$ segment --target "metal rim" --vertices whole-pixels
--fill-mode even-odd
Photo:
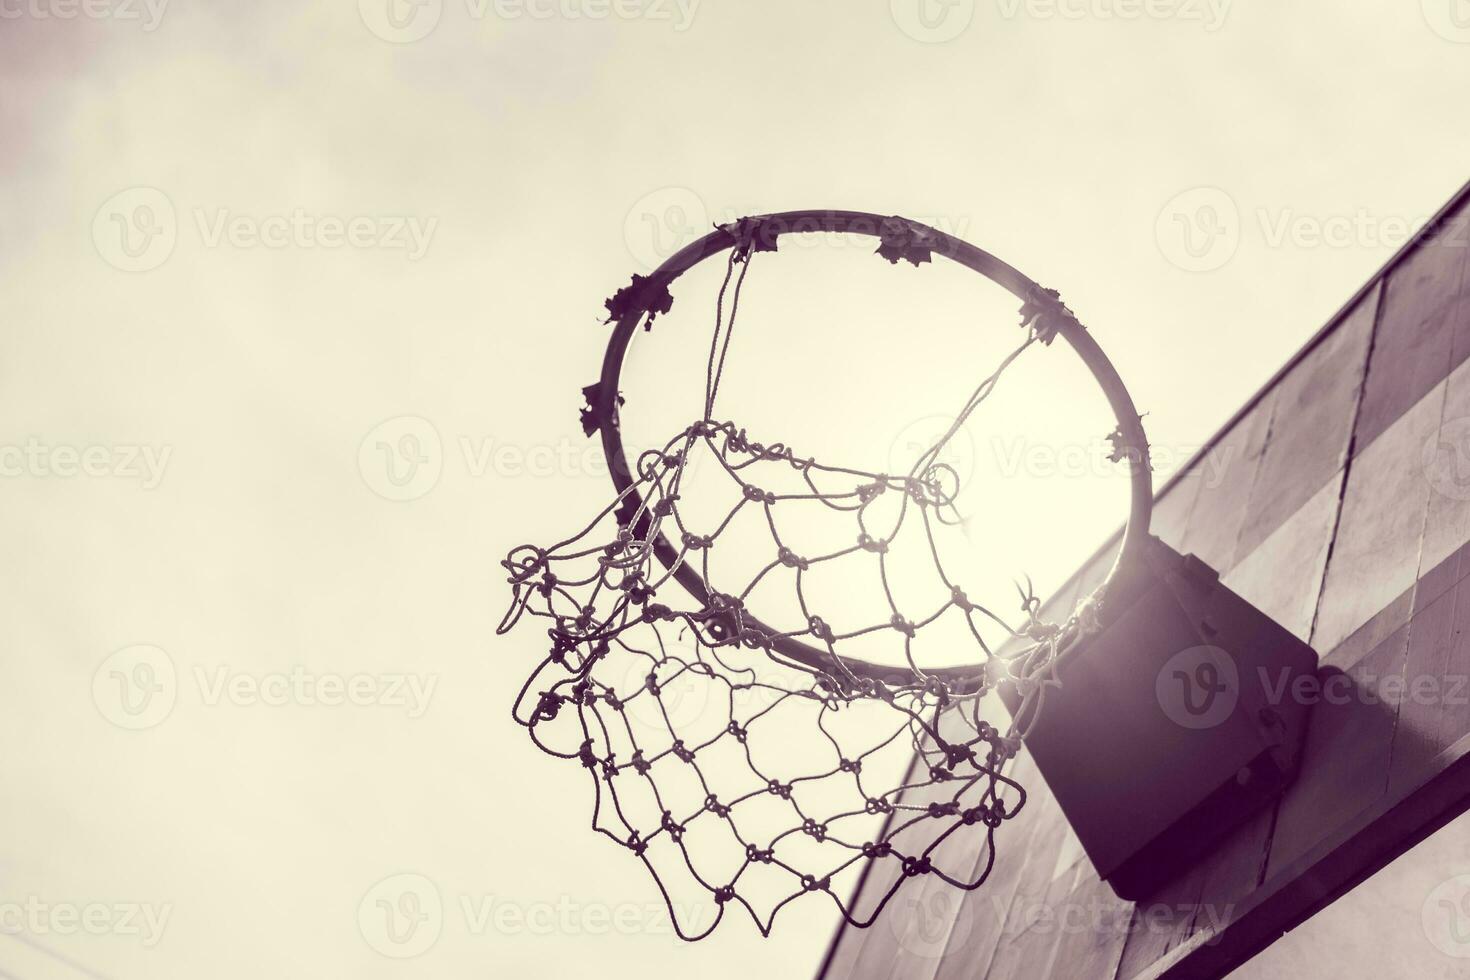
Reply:
[[[860,234],[888,241],[897,232],[929,254],[944,256],[1000,285],[1024,304],[1055,295],[1005,262],[965,241],[911,219],[845,210],[802,210],[754,216],[737,223],[758,231],[772,249],[781,235],[821,232]],[[1110,360],[1085,328],[1056,299],[1056,310],[1064,313],[1049,320],[1089,369],[1107,398],[1117,424],[1115,439],[1131,471],[1130,509],[1119,552],[1110,571],[1093,596],[1102,596],[1123,568],[1138,558],[1148,536],[1153,494],[1146,436],[1131,396]],[[630,340],[647,315],[646,309],[635,302],[617,318],[607,347],[598,386],[589,390],[589,409],[600,421],[601,440],[614,487],[634,509],[642,505],[624,449],[618,422],[621,372]],[[661,292],[690,268],[741,243],[732,225],[721,226],[675,253],[638,285],[650,293]],[[770,648],[818,674],[833,676],[835,667],[830,652],[778,634],[747,613],[750,625],[771,635]],[[654,544],[654,553],[682,587],[701,603],[708,603],[711,589],[690,563],[678,564],[675,548],[660,534]],[[856,676],[882,683],[914,679],[912,669],[844,657],[841,662]],[[953,689],[973,689],[983,683],[983,663],[923,671]],[[640,535],[646,532],[646,524],[634,530]]]

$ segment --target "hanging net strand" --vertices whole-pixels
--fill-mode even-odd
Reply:
[[[993,863],[994,831],[1024,806],[1025,791],[1003,771],[1020,746],[1016,728],[1004,734],[981,717],[980,698],[1004,678],[1023,695],[1017,721],[1034,721],[1074,621],[1059,627],[1039,620],[1040,601],[1028,587],[1021,592],[1025,622],[1018,627],[968,596],[942,564],[934,526],[955,523],[956,473],[940,461],[942,450],[995,388],[1003,372],[1036,341],[1049,342],[1044,316],[1030,313],[1026,338],[976,387],[944,434],[901,476],[821,463],[780,443],[765,444],[713,413],[746,279],[759,236],[745,223],[734,227],[707,360],[703,414],[657,449],[639,455],[627,487],[585,527],[552,546],[520,545],[505,559],[513,600],[497,631],[504,634],[527,616],[546,625],[547,653],[520,691],[513,714],[540,749],[585,768],[594,784],[593,828],[638,856],[653,874],[679,936],[699,940],[738,905],[766,935],[782,907],[810,893],[824,893],[853,926],[869,926],[906,879],[931,875],[965,891],[981,886]],[[865,567],[875,574],[885,604],[866,621],[842,624],[812,596],[809,583],[832,569],[850,576]],[[927,633],[959,616],[975,649],[973,682],[963,687],[924,667],[914,648]],[[891,583],[890,550],[905,532],[918,540],[938,583],[937,598],[918,610],[899,600]],[[832,879],[863,862],[894,862],[893,886],[868,910],[850,909]],[[713,517],[689,514],[686,478],[697,457],[734,502]],[[758,532],[770,536],[766,559],[734,584],[712,558],[731,535],[748,550]],[[796,547],[789,532],[815,520],[852,522],[847,544],[810,554]],[[792,585],[787,618],[773,627],[747,611],[757,588],[780,577]],[[871,664],[851,650],[890,647],[894,666],[875,677]],[[684,565],[697,570],[706,594],[688,594],[672,580]],[[997,654],[982,634],[995,626],[1015,641],[1013,653]],[[791,656],[788,640],[818,652],[810,661]],[[623,292],[607,305],[615,315],[636,301]],[[942,846],[957,834],[966,842],[958,857]],[[647,319],[670,309],[665,289]],[[915,761],[907,776],[891,760]]]

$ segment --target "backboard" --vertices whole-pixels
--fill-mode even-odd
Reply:
[[[1143,901],[1123,902],[1097,876],[1024,753],[1018,764],[1040,791],[1010,832],[1013,840],[985,887],[968,895],[926,889],[921,879],[905,883],[888,918],[868,930],[839,930],[823,965],[823,976],[868,978],[1217,977],[1230,972],[1470,806],[1470,638],[1470,426],[1470,190],[1468,186],[1331,320],[1157,496],[1152,531],[1173,548],[1198,556],[1221,573],[1223,582],[1313,646],[1319,657],[1318,683],[1286,694],[1313,704],[1300,774],[1286,794]],[[1051,604],[1066,610],[1106,573],[1116,541],[1078,571]],[[858,893],[886,891],[888,871],[876,865]]]

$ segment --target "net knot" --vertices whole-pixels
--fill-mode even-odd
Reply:
[[[643,618],[647,621],[651,622],[666,621],[672,621],[675,617],[675,615],[669,606],[659,603],[649,603],[644,607]]]
[[[662,815],[661,822],[661,828],[668,833],[671,839],[677,843],[681,841],[686,828],[681,824],[675,821],[670,811],[665,810]]]
[[[905,877],[915,877],[931,873],[933,869],[929,856],[918,857],[906,856],[902,862],[902,871]]]
[[[564,698],[552,692],[544,692],[540,695],[533,721],[544,721],[554,719],[557,715],[561,706],[564,702]]]
[[[744,499],[754,502],[769,504],[773,504],[777,501],[775,494],[761,489],[760,487],[750,484],[744,484],[743,489]]]
[[[875,553],[882,554],[886,553],[888,549],[888,542],[883,539],[876,539],[864,532],[859,534],[857,541],[858,544],[863,550]]]
[[[778,547],[778,559],[782,565],[804,571],[808,569],[810,564],[808,560],[798,555],[785,546]]]

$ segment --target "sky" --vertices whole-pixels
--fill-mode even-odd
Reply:
[[[837,922],[828,905],[793,905],[766,941],[735,918],[695,947],[672,937],[641,865],[589,832],[583,775],[537,753],[508,715],[515,693],[542,651],[534,634],[494,636],[508,594],[499,560],[513,545],[564,535],[607,498],[605,471],[576,414],[603,355],[602,299],[712,224],[750,213],[833,207],[916,217],[989,250],[1060,293],[1106,349],[1146,417],[1161,480],[1203,442],[1464,182],[1470,31],[1452,0],[1373,5],[1166,0],[620,0],[337,0],[267,9],[199,0],[0,0],[0,488],[4,541],[0,754],[0,971],[19,977],[741,976],[810,976]],[[892,269],[841,247],[834,253],[763,256],[728,393],[729,415],[881,465],[967,390],[1016,325],[944,270]],[[1012,461],[970,532],[1043,586],[1059,583],[1121,519],[1116,480],[1086,450],[1111,425],[1086,402],[1085,380],[1061,358],[1032,365],[956,451],[977,472]],[[628,420],[650,439],[688,423],[676,394],[693,378],[709,305],[694,301],[634,347]],[[394,932],[384,910],[419,915],[416,933]]]

